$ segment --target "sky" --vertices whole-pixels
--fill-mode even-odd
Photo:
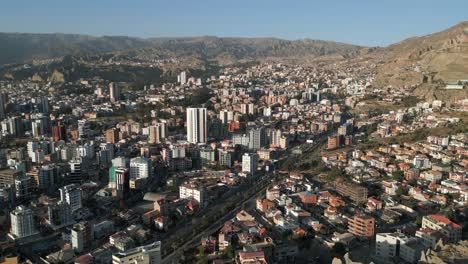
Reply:
[[[86,34],[98,36],[109,35],[144,37],[216,36],[225,37],[274,37],[294,40],[304,38],[329,40],[368,46],[385,46],[413,36],[419,36],[443,30],[468,19],[468,0],[289,0],[108,0],[5,0],[0,2],[0,32],[49,33],[63,33]]]

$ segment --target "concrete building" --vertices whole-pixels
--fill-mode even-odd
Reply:
[[[187,183],[180,186],[179,187],[179,197],[182,199],[193,199],[197,201],[200,205],[200,207],[204,207],[205,203],[205,195],[206,191],[205,187],[199,184],[191,183]]]
[[[130,161],[130,179],[146,178],[150,177],[152,173],[151,172],[151,160],[147,158],[143,157],[135,157],[137,158],[132,158]]]
[[[49,224],[53,229],[57,229],[73,224],[74,222],[72,215],[72,212],[71,207],[68,203],[61,201],[55,204],[49,204],[48,207],[48,220]]]
[[[194,144],[201,143],[207,143],[207,108],[187,108],[187,141]]]
[[[249,173],[250,175],[255,176],[257,169],[258,165],[259,157],[257,153],[245,153],[242,157],[242,171],[245,172]]]
[[[447,237],[448,241],[452,243],[456,242],[460,240],[462,235],[462,227],[458,224],[453,222],[447,218],[441,215],[431,214],[433,215],[428,215],[423,217],[422,222],[422,229],[426,228],[439,231]]]
[[[31,236],[39,233],[37,229],[36,217],[31,209],[27,208],[23,206],[19,206],[10,213],[11,225],[11,229],[10,236],[14,239],[19,239]]]
[[[121,94],[121,90],[119,86],[112,82],[109,85],[109,91],[110,101],[112,102],[116,102],[120,100]]]
[[[73,226],[71,231],[71,235],[72,247],[75,251],[79,253],[83,252],[90,247],[93,240],[93,236],[92,227],[90,223],[86,222],[81,222],[74,225]]]
[[[248,134],[249,136],[249,148],[257,150],[260,149],[267,144],[267,139],[266,132],[264,127],[255,127],[257,128],[252,128],[250,129]]]
[[[370,239],[374,236],[375,228],[375,220],[373,217],[362,214],[360,215],[356,215],[349,219],[348,222],[348,231],[358,237],[366,239]]]
[[[353,183],[343,182],[341,183],[337,183],[335,187],[337,192],[343,196],[350,198],[352,200],[357,203],[363,203],[367,202],[368,190],[364,187]]]
[[[113,254],[112,259],[112,264],[158,264],[162,263],[161,256],[161,241],[156,241],[156,242],[146,245],[134,248],[126,251]]]
[[[80,187],[76,184],[71,184],[63,187],[59,189],[61,201],[66,203],[70,205],[72,211],[78,210],[78,209],[82,208],[82,191]]]
[[[408,263],[417,263],[421,255],[421,251],[425,249],[424,245],[422,245],[420,239],[413,237],[408,237],[401,233],[380,233],[376,235],[375,258],[380,263],[399,263],[403,262]]]

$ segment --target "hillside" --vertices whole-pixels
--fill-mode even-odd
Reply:
[[[429,83],[438,82],[453,82],[462,79],[468,79],[468,22],[464,22],[443,31],[420,37],[413,37],[379,50],[385,61],[384,65],[379,69],[379,73],[374,84],[378,86],[393,85],[417,85],[425,82]]]
[[[0,33],[0,65],[7,64],[22,63],[37,59],[44,59],[55,58],[67,55],[92,55],[110,52],[129,51],[138,53],[140,49],[146,48],[144,52],[148,52],[148,48],[153,48],[164,55],[174,54],[180,56],[193,56],[217,61],[221,64],[227,64],[241,60],[259,60],[271,58],[280,59],[312,59],[320,56],[336,54],[342,57],[346,57],[359,50],[358,46],[340,43],[307,39],[294,41],[270,38],[228,38],[206,37],[180,38],[156,38],[146,39],[127,37],[114,37],[108,36],[98,37],[83,35],[58,34]]]
[[[18,63],[28,62],[36,59],[40,60],[61,57],[67,55],[97,54],[102,53],[116,51],[150,47],[151,43],[143,39],[127,37],[96,37],[84,35],[64,34],[37,34],[15,33],[0,33],[0,65]]]

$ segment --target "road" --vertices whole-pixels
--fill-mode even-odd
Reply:
[[[195,247],[199,245],[201,238],[208,236],[217,231],[227,221],[235,216],[235,214],[241,210],[244,203],[250,204],[255,202],[256,197],[265,192],[267,187],[272,183],[268,181],[267,176],[263,176],[265,177],[261,181],[261,186],[262,186],[259,190],[248,197],[241,202],[232,210],[224,216],[208,227],[195,236],[191,238],[179,247],[179,248],[163,258],[162,263],[165,264],[173,264],[178,263],[178,261],[182,256],[184,251]],[[257,184],[256,187],[260,187]]]

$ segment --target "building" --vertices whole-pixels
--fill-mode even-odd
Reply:
[[[257,150],[260,149],[267,144],[267,139],[266,132],[264,127],[258,127],[254,128],[251,128],[248,133],[249,137],[249,149],[253,149]]]
[[[23,206],[19,206],[10,213],[11,225],[11,229],[10,236],[14,239],[19,239],[31,236],[39,233],[37,229],[36,217],[31,209],[27,208]]]
[[[66,127],[59,122],[58,121],[57,125],[53,126],[52,129],[52,135],[53,141],[58,142],[56,141],[65,140],[67,139],[67,134]]]
[[[165,139],[167,136],[168,132],[166,123],[157,123],[157,124],[150,126],[148,129],[149,134],[148,143],[152,144],[156,144],[161,143],[162,139]]]
[[[120,167],[115,169],[115,186],[116,194],[115,196],[119,197],[123,197],[123,196],[129,189],[129,179],[130,181],[129,169],[122,167]]]
[[[71,184],[63,187],[59,189],[61,201],[66,203],[70,205],[72,211],[78,210],[78,209],[82,208],[82,191],[80,187],[76,184]]]
[[[407,263],[418,263],[419,258],[420,260],[421,252],[426,248],[421,243],[420,239],[413,237],[408,237],[401,233],[380,233],[376,235],[375,256],[379,263],[389,263],[389,264],[402,262]]]
[[[208,148],[204,148],[200,149],[200,155],[201,165],[204,165],[208,163],[213,162],[215,161],[216,151],[210,147],[206,147]]]
[[[55,204],[49,204],[48,207],[48,221],[50,225],[53,229],[57,229],[73,224],[74,222],[72,215],[72,212],[71,207],[68,203],[61,201]]]
[[[201,143],[207,143],[207,108],[187,108],[187,141],[194,144]]]
[[[119,140],[119,134],[120,130],[117,128],[111,128],[106,131],[106,142],[109,143],[114,144],[118,142]]]
[[[90,223],[86,222],[79,222],[81,223],[74,224],[71,230],[71,237],[72,247],[76,252],[80,253],[89,248],[90,248],[91,244],[93,240],[93,236],[92,227]]]
[[[356,215],[349,219],[348,222],[348,228],[349,232],[357,236],[358,237],[366,239],[370,239],[374,236],[375,224],[375,220],[373,217],[362,214],[360,215]]]
[[[368,192],[367,188],[364,187],[353,183],[345,182],[341,182],[343,183],[337,183],[335,186],[337,192],[343,196],[350,198],[352,200],[357,203],[366,203],[368,198]]]
[[[120,100],[121,94],[121,90],[119,86],[112,82],[109,85],[109,89],[110,101],[112,102],[116,102]]]
[[[74,159],[68,162],[68,163],[70,167],[70,171],[68,175],[67,176],[67,183],[76,184],[81,184],[83,180],[82,173],[82,161],[79,159]]]
[[[193,199],[197,201],[199,203],[200,207],[204,207],[205,203],[205,196],[206,190],[204,186],[200,184],[191,183],[187,183],[180,186],[179,187],[179,197],[182,199]]]
[[[429,229],[435,230],[440,232],[447,237],[448,241],[452,243],[456,242],[460,240],[462,235],[462,227],[458,224],[453,222],[447,218],[441,215],[431,214],[433,215],[428,215],[423,217],[422,222],[422,229],[428,228]]]
[[[151,160],[147,158],[143,157],[135,157],[137,158],[132,158],[130,161],[130,179],[147,178],[151,176]]]
[[[335,135],[333,136],[329,136],[328,138],[327,145],[327,149],[332,149],[337,148],[343,145],[344,143],[344,136],[342,135]]]
[[[218,163],[219,165],[229,167],[229,168],[232,167],[234,159],[234,154],[235,154],[233,149],[218,149]]]
[[[186,84],[187,82],[187,73],[184,71],[182,71],[178,76],[178,82],[182,85]]]
[[[242,171],[248,173],[253,176],[256,174],[257,169],[258,165],[259,157],[257,153],[245,153],[242,157]]]
[[[264,252],[262,251],[255,251],[253,252],[240,252],[239,251],[238,256],[236,259],[236,263],[243,264],[250,264],[252,263],[265,264],[267,263]]]
[[[156,241],[156,242],[146,245],[134,248],[126,251],[113,254],[112,259],[112,264],[158,264],[162,263],[161,256],[161,241]]]
[[[232,111],[226,110],[222,110],[221,112],[220,110],[219,119],[221,120],[222,124],[227,124],[232,121],[234,121],[234,112]]]
[[[15,181],[15,179],[19,178],[22,174],[22,171],[18,170],[7,169],[5,170],[1,170],[0,173],[0,184],[10,184],[14,185]]]
[[[6,93],[0,93],[0,120],[2,120],[6,118],[6,107],[8,99],[8,97]]]

